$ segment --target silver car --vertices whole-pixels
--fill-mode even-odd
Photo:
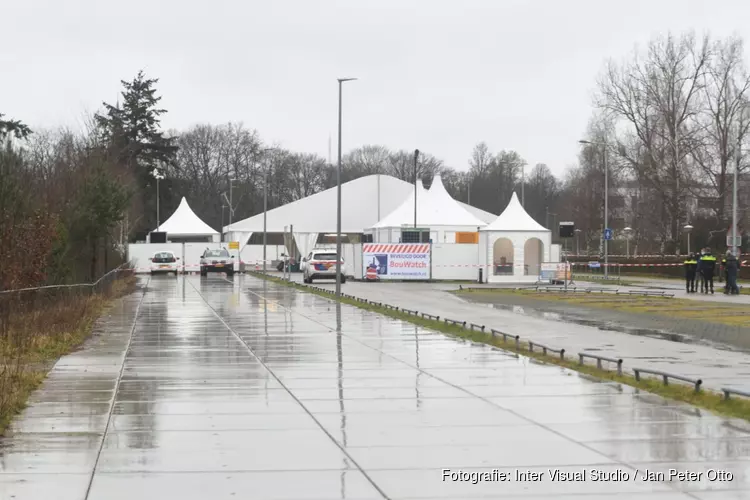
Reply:
[[[316,279],[336,279],[336,253],[326,250],[317,251],[313,250],[309,255],[302,260],[303,281],[306,283],[311,283]],[[344,262],[342,257],[341,262],[341,283],[346,283],[346,271]]]
[[[210,272],[226,273],[228,277],[233,275],[235,271],[234,266],[234,257],[225,249],[206,249],[200,260],[200,276],[206,276]]]

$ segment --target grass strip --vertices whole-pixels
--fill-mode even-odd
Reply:
[[[724,399],[723,395],[706,389],[696,393],[692,386],[683,385],[675,381],[665,387],[659,379],[642,377],[638,382],[633,375],[624,372],[621,377],[614,371],[609,371],[568,359],[561,360],[559,355],[542,353],[537,351],[529,351],[528,341],[521,341],[517,350],[515,343],[504,342],[502,336],[494,337],[489,333],[467,329],[440,321],[424,318],[370,303],[362,302],[342,296],[340,302],[430,329],[458,338],[489,345],[549,364],[560,366],[598,379],[620,383],[669,399],[687,403],[722,416],[739,418],[750,421],[750,400],[736,396],[728,400]],[[249,272],[250,275],[305,292],[331,299],[331,294],[312,289],[306,286],[261,273]],[[576,358],[578,353],[569,353]]]
[[[66,318],[67,328],[62,332],[56,331],[49,335],[43,327],[34,327],[33,336],[20,348],[10,346],[0,341],[0,386],[3,392],[0,402],[0,436],[2,436],[13,417],[25,409],[28,398],[46,378],[50,368],[60,357],[76,350],[89,338],[96,320],[112,306],[114,300],[129,293],[135,288],[136,279],[133,275],[114,282],[108,295],[81,296],[75,302],[70,304],[73,311],[86,311],[78,317]],[[39,318],[27,318],[30,324],[40,325]],[[23,324],[26,318],[20,317],[17,322]]]

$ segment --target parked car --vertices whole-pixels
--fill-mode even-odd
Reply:
[[[177,261],[181,260],[170,251],[162,251],[154,253],[153,257],[149,258],[150,263],[150,273],[153,275],[159,273],[174,273],[177,277],[179,269]]]
[[[313,250],[308,256],[302,259],[301,266],[303,273],[303,281],[306,283],[311,283],[316,279],[336,279],[336,253],[329,250]],[[341,275],[340,279],[341,283],[346,283],[346,271],[345,264],[342,257],[341,262]]]
[[[206,276],[210,272],[222,272],[227,274],[227,276],[231,276],[235,273],[234,264],[234,257],[225,249],[206,249],[200,260],[200,272],[201,276]]]

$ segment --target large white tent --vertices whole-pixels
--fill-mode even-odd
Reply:
[[[429,229],[431,240],[436,243],[455,243],[455,232],[476,232],[479,227],[485,226],[488,222],[475,215],[449,195],[444,186],[440,175],[436,175],[429,190],[425,190],[419,182],[416,194],[416,227],[422,229]],[[414,227],[415,214],[415,193],[413,189],[408,197],[394,210],[371,227],[374,242],[397,243],[401,240],[401,231],[410,229]]]
[[[503,212],[490,224],[480,229],[479,248],[479,263],[486,265],[488,282],[502,282],[537,281],[539,277],[541,264],[550,261],[551,251],[551,231],[534,220],[525,210],[514,192],[512,198]]]
[[[172,215],[154,231],[166,232],[169,241],[191,242],[220,242],[220,233],[212,228],[197,216],[190,207],[185,197],[183,197],[178,207]]]
[[[334,187],[271,210],[266,213],[266,232],[271,233],[282,233],[293,225],[294,239],[301,256],[305,255],[314,247],[319,235],[335,233],[337,229],[337,188]],[[342,184],[342,233],[362,233],[364,228],[371,226],[384,214],[392,210],[406,197],[413,186],[396,178],[385,175],[370,175]],[[234,223],[224,228],[231,240],[246,243],[253,232],[263,232],[263,213]]]

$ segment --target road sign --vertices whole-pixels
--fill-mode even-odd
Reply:
[[[239,250],[239,242],[237,241],[230,241],[229,244],[229,249]]]
[[[600,262],[596,261],[592,261],[588,263],[589,268],[593,269],[596,268],[600,268],[601,266]]]
[[[604,231],[604,239],[608,241],[613,239],[613,232],[611,228],[605,228]]]
[[[736,238],[735,243],[736,244],[732,245],[732,237],[731,233],[727,235],[726,240],[726,246],[728,247],[732,247],[736,246],[737,247],[741,247],[742,245],[742,236],[738,234]]]

